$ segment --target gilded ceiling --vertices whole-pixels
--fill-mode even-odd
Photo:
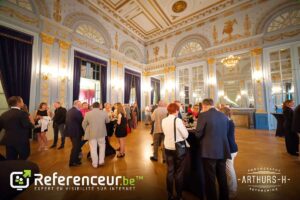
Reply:
[[[222,12],[230,7],[246,1],[248,0],[172,0],[87,0],[86,6],[101,11],[108,18],[124,28],[128,31],[132,32],[145,42],[159,38],[159,37],[201,21],[217,13]]]

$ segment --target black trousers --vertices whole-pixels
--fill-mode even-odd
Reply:
[[[211,200],[227,200],[229,199],[229,195],[227,183],[226,170],[226,159],[213,159],[203,158],[202,163],[203,161],[203,165],[205,180],[205,185],[206,199]],[[216,182],[216,178],[217,178],[219,189],[219,199],[217,196]]]
[[[61,146],[64,146],[65,142],[64,130],[65,124],[61,124],[59,125],[54,125],[53,128],[54,134],[54,138],[53,145],[55,145],[56,147],[58,140],[58,135],[60,131],[61,137]]]
[[[173,182],[175,177],[175,187],[177,195],[177,197],[182,197],[183,184],[184,176],[183,178],[184,172],[185,160],[186,156],[183,156],[179,158],[177,158],[175,150],[171,150],[165,149],[166,158],[167,168],[167,179],[166,177],[167,185],[168,196],[173,196]]]
[[[81,137],[70,137],[72,143],[72,147],[71,151],[69,164],[79,163],[77,162],[81,161],[79,159],[79,155],[81,148]]]
[[[285,135],[285,141],[287,152],[291,154],[296,154],[294,153],[299,152],[299,138],[297,133],[293,132],[286,132]]]
[[[6,145],[6,159],[9,160],[27,160],[30,154],[30,143],[28,142],[24,144],[12,145]]]

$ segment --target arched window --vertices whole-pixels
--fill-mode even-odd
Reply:
[[[196,41],[187,41],[181,48],[179,51],[178,55],[180,56],[185,55],[196,52],[203,50],[203,49],[200,43]]]
[[[267,32],[271,32],[282,29],[292,26],[299,25],[300,23],[300,10],[293,10],[291,11],[285,12],[281,14],[274,19],[272,21],[268,27],[267,30]]]
[[[10,0],[8,1],[20,7],[28,10],[31,11],[33,10],[31,4],[28,0]]]
[[[86,24],[83,24],[79,25],[76,29],[76,33],[77,33],[87,38],[92,40],[97,43],[102,44],[106,43],[105,42],[104,38],[103,37],[100,32],[98,32],[95,28],[90,25]]]

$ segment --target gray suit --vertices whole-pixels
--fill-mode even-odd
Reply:
[[[97,108],[93,108],[90,112],[87,112],[85,117],[82,123],[82,126],[85,131],[84,138],[86,140],[101,138],[105,137],[107,135],[106,124],[106,123],[110,122],[107,112],[101,110]]]

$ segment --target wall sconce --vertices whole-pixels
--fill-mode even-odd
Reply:
[[[42,79],[46,81],[47,80],[48,80],[53,73],[53,72],[50,67],[43,66],[42,69],[42,74],[41,72]]]
[[[112,80],[111,84],[113,89],[118,90],[122,89],[123,87],[123,81],[122,81],[119,79],[116,78]]]
[[[145,84],[142,89],[145,93],[151,92],[153,89],[149,84]]]
[[[221,97],[225,95],[224,91],[223,90],[219,90],[221,91],[218,91],[218,96]]]
[[[258,83],[261,83],[263,77],[262,72],[261,70],[256,70],[253,72],[253,76],[254,80]]]
[[[182,90],[179,94],[179,95],[181,98],[185,98],[185,92],[183,91]]]
[[[216,77],[212,76],[211,75],[208,79],[208,84],[212,86],[216,85]]]
[[[241,90],[241,94],[242,96],[247,95],[247,91],[245,90]]]
[[[60,69],[58,75],[59,78],[62,82],[66,82],[64,81],[68,80],[69,76],[68,77],[67,70],[65,69]]]

